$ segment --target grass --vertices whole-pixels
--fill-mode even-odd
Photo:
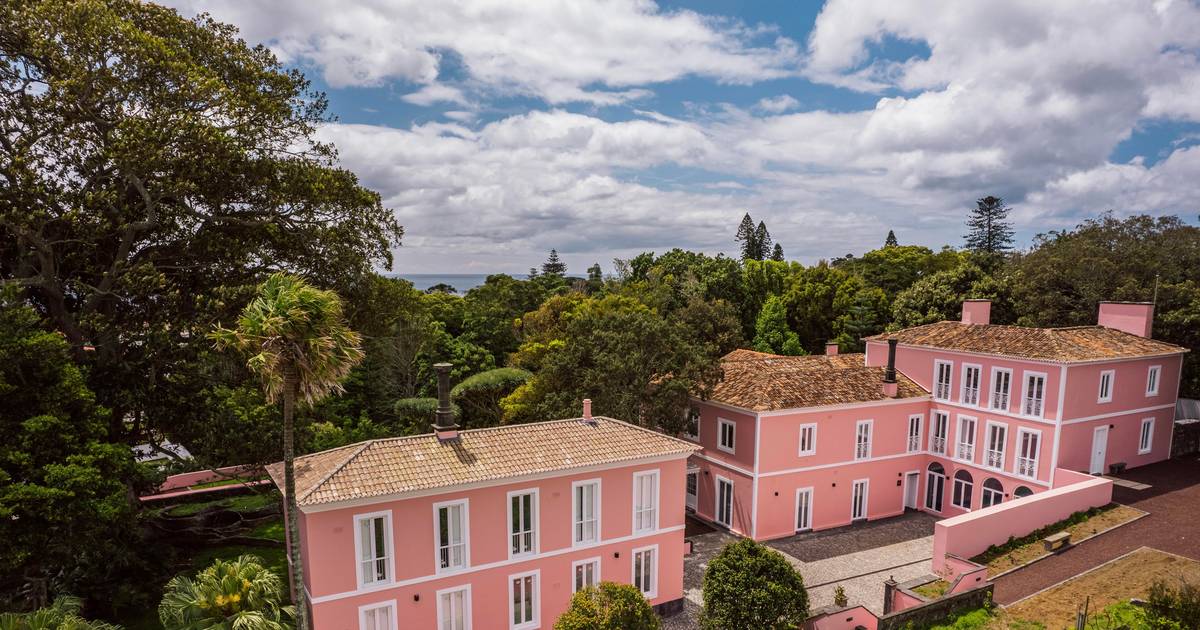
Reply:
[[[1108,529],[1131,521],[1143,515],[1141,511],[1120,504],[1111,504],[1084,512],[1078,512],[1063,520],[1038,530],[1019,539],[1013,539],[1001,546],[993,546],[972,560],[987,565],[989,578],[1024,565],[1052,553],[1045,551],[1042,541],[1046,536],[1063,531],[1069,531],[1074,544]]]
[[[248,534],[252,537],[268,539],[277,541],[281,543],[285,541],[285,529],[282,519],[278,519],[263,523],[254,529]]]
[[[189,489],[201,489],[224,486],[242,483],[245,481],[253,481],[251,480],[243,480],[239,478],[234,478],[230,479],[221,479],[189,486]]]
[[[939,579],[918,586],[912,589],[915,592],[926,598],[931,600],[940,598],[950,588],[950,583],[944,580]]]
[[[190,516],[212,507],[220,507],[240,512],[247,512],[254,511],[278,504],[279,498],[277,494],[273,492],[266,493],[255,493],[222,498],[204,502],[179,504],[169,509],[166,513],[171,516]]]
[[[283,578],[287,576],[287,568],[286,553],[282,545],[278,547],[261,547],[238,545],[229,545],[202,549],[192,557],[189,573],[193,574],[209,566],[217,559],[232,560],[242,555],[253,555],[262,559],[264,566]]]

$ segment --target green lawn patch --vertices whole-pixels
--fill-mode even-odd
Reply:
[[[273,540],[283,543],[285,539],[285,530],[282,518],[267,522],[261,524],[248,534],[252,537]]]
[[[212,507],[220,507],[241,512],[250,512],[279,504],[279,495],[273,491],[264,493],[255,493],[217,499],[201,502],[179,504],[169,509],[168,514],[172,516],[190,516]]]
[[[915,592],[926,598],[931,600],[941,598],[950,587],[950,583],[944,580],[939,579],[934,581],[923,584],[912,589]]]

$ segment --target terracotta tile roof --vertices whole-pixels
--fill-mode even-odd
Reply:
[[[298,503],[303,506],[405,493],[577,468],[675,454],[686,455],[700,449],[694,444],[610,418],[596,417],[595,423],[586,423],[578,418],[462,431],[458,440],[440,443],[434,434],[373,440],[296,458],[295,465]],[[276,485],[283,489],[283,463],[276,463],[266,467]]]
[[[1003,325],[964,324],[956,321],[943,321],[866,338],[871,341],[883,341],[895,337],[901,344],[1012,357],[1067,362],[1143,357],[1188,352],[1186,348],[1101,326],[1087,326],[1056,328],[1039,328]]]
[[[709,400],[753,411],[778,410],[886,400],[881,388],[885,368],[866,366],[864,354],[820,355],[793,357],[768,354],[747,350],[736,350],[722,357],[723,379],[713,390]],[[902,374],[897,373],[898,398],[927,396],[928,392]]]

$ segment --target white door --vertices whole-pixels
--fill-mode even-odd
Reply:
[[[685,505],[688,510],[695,511],[696,509],[698,493],[698,472],[688,472],[686,478],[686,488]]]
[[[812,529],[812,502],[813,488],[803,488],[797,490],[797,514],[796,531],[803,531]]]
[[[867,504],[868,480],[858,480],[853,482],[852,513],[852,520],[858,520],[867,518]]]
[[[1103,473],[1105,464],[1108,432],[1108,425],[1095,428],[1093,440],[1089,472],[1093,474],[1099,474]]]
[[[945,476],[931,471],[927,473],[927,486],[926,509],[941,513],[943,499]]]
[[[733,485],[732,481],[722,478],[717,478],[716,506],[716,521],[720,524],[726,527],[731,527],[733,491]]]
[[[918,496],[919,472],[908,472],[905,477],[905,496],[904,505],[905,509],[918,509]]]

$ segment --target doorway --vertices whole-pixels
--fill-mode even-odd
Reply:
[[[698,495],[698,471],[692,471],[687,473],[686,480],[686,486],[685,505],[686,509],[692,512],[696,511]]]
[[[919,471],[911,471],[906,473],[905,477],[904,502],[904,509],[918,509],[919,477]]]
[[[717,523],[727,528],[731,527],[732,517],[733,483],[731,480],[717,476],[717,483],[715,519]]]
[[[940,513],[942,510],[942,505],[944,492],[945,476],[944,469],[939,463],[935,462],[928,467],[926,490],[926,499],[925,506],[928,510]]]
[[[1105,425],[1094,428],[1094,432],[1089,473],[1094,474],[1103,474],[1106,457],[1107,442],[1109,427]]]

